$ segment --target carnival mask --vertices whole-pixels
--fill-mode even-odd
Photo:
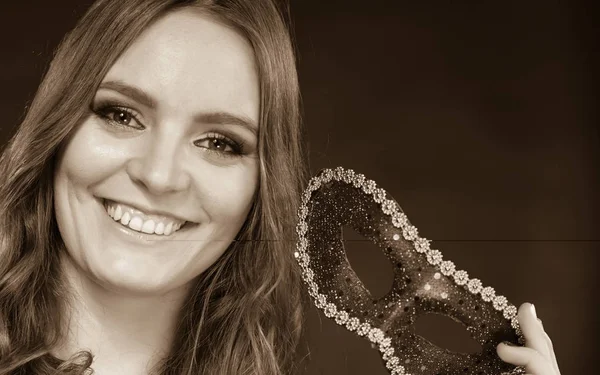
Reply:
[[[516,316],[517,308],[488,286],[484,287],[479,279],[469,277],[466,271],[457,269],[451,261],[444,260],[441,251],[431,248],[428,240],[419,236],[397,203],[372,181],[353,171],[339,167],[334,170],[325,169],[312,179],[302,197],[297,228],[299,239],[295,255],[302,269],[304,281],[315,304],[328,318],[372,342],[378,348],[387,368],[391,374],[413,375],[422,374],[442,375],[471,374],[493,375],[504,374],[523,374],[522,368],[503,362],[497,355],[496,346],[503,341],[524,344]],[[350,266],[343,245],[342,230],[343,226],[350,227],[377,245],[393,265],[394,279],[390,292],[381,298],[374,299]],[[428,313],[439,313],[463,324],[473,339],[481,344],[482,350],[478,353],[459,353],[438,347],[414,332],[414,324],[418,317]]]

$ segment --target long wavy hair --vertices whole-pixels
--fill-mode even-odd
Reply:
[[[253,47],[258,68],[261,95],[259,149],[260,175],[258,191],[252,208],[237,238],[220,258],[197,279],[180,313],[174,341],[168,355],[159,362],[152,372],[158,374],[289,374],[295,372],[296,349],[301,339],[303,315],[302,304],[306,297],[293,256],[297,202],[308,175],[305,135],[300,123],[300,100],[294,54],[288,26],[286,10],[273,0],[97,0],[59,46],[26,116],[0,157],[0,328],[0,374],[82,374],[91,372],[93,353],[82,351],[65,361],[50,354],[52,350],[65,336],[61,320],[68,306],[67,299],[70,295],[60,273],[59,252],[66,251],[55,219],[53,201],[53,179],[57,150],[67,142],[70,134],[90,113],[90,104],[101,81],[114,62],[145,28],[169,12],[186,7],[198,8],[236,29]]]

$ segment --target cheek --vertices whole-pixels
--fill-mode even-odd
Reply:
[[[92,197],[89,188],[103,179],[115,165],[114,161],[106,157],[105,144],[95,131],[96,127],[91,117],[78,127],[65,145],[60,149],[55,168],[54,181],[54,197],[56,216],[63,237],[70,237],[73,229],[77,224],[73,222],[75,216],[73,211],[82,203],[89,202]]]
[[[92,192],[93,187],[103,181],[117,169],[122,162],[119,154],[102,135],[99,128],[93,118],[89,118],[76,129],[66,145],[60,150],[55,170],[54,181],[54,198],[56,219],[62,236],[65,241],[72,244],[78,241],[78,229],[83,223],[76,219],[87,213],[85,210],[97,204]]]
[[[257,162],[253,162],[243,167],[222,170],[215,173],[204,184],[204,189],[208,190],[207,199],[204,203],[212,222],[221,224],[231,231],[237,232],[245,220],[252,205],[253,200],[258,184]]]
[[[110,142],[101,131],[93,118],[88,118],[76,131],[62,151],[57,165],[55,179],[58,190],[71,187],[75,187],[80,188],[89,187],[101,181],[115,170],[122,163],[123,155],[123,147],[115,147],[114,142]],[[71,193],[80,193],[74,191]]]

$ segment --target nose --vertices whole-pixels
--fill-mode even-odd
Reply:
[[[177,144],[173,137],[165,135],[160,136],[147,139],[147,141],[140,145],[139,150],[134,157],[131,158],[127,166],[127,172],[132,180],[136,183],[143,186],[152,194],[159,195],[185,190],[189,185],[190,177],[185,168],[184,162],[182,158],[181,145]]]

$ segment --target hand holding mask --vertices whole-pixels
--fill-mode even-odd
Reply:
[[[444,260],[440,251],[431,248],[427,239],[419,237],[417,229],[410,223],[398,204],[371,180],[367,180],[363,175],[339,167],[334,170],[325,169],[312,179],[302,197],[297,228],[299,239],[295,255],[303,271],[303,277],[315,305],[338,324],[369,340],[377,346],[390,373],[406,375],[429,374],[441,375],[472,374],[492,375],[507,374],[523,374],[522,369],[504,362],[496,355],[496,345],[503,341],[523,344],[523,339],[516,316],[517,308],[488,286],[484,287],[479,279],[469,277],[466,271],[457,269],[451,261]],[[394,266],[394,283],[389,293],[379,299],[374,299],[349,265],[343,244],[342,231],[343,226],[349,226],[378,246]],[[418,317],[428,313],[439,313],[462,323],[474,339],[481,344],[482,350],[478,353],[457,353],[436,346],[414,332],[414,324]]]

